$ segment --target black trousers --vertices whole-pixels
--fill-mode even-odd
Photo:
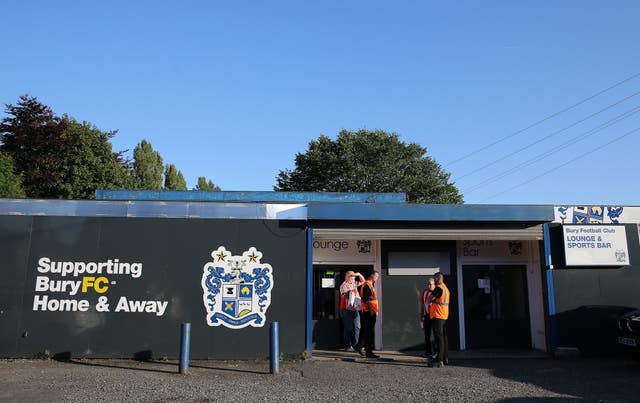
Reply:
[[[425,341],[425,351],[426,355],[432,355],[435,350],[432,339],[432,320],[428,316],[423,319],[423,326]]]
[[[370,314],[366,312],[361,312],[361,319],[360,346],[364,347],[366,353],[372,353],[374,346],[374,341],[375,339],[374,332],[377,315],[373,314]]]
[[[437,350],[437,354],[436,361],[442,362],[448,359],[448,340],[446,330],[446,320],[442,319],[434,318],[432,320],[432,324],[436,347],[438,351]]]

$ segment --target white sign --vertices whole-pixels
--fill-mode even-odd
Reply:
[[[450,253],[448,252],[390,252],[388,255],[388,275],[432,275],[438,272],[442,272],[445,276],[450,274]]]
[[[597,225],[565,225],[563,228],[563,233],[566,263],[567,266],[616,266],[629,265],[629,258],[625,226]]]
[[[478,283],[478,287],[479,289],[483,289],[485,294],[490,294],[491,292],[491,284],[490,279],[486,278],[478,278],[477,283]]]

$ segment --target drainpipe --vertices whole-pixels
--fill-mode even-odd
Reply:
[[[557,324],[556,315],[555,298],[553,276],[553,265],[551,251],[550,233],[549,228],[549,223],[545,223],[543,226],[543,235],[546,267],[547,267],[546,273],[548,304],[549,316],[550,344],[549,348],[550,352],[554,352],[557,346]]]

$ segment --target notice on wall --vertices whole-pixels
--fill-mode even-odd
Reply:
[[[603,225],[565,225],[563,228],[563,233],[566,263],[567,266],[616,266],[629,265],[629,258],[625,226]]]
[[[142,263],[135,263],[123,262],[118,259],[110,259],[100,262],[68,261],[57,261],[45,256],[38,260],[37,274],[34,289],[33,311],[66,312],[86,312],[92,310],[99,312],[142,313],[163,317],[169,301],[139,299],[121,296],[115,300],[109,300],[109,290],[117,285],[123,277],[127,277],[138,280],[142,277]],[[93,301],[97,295],[97,302]]]

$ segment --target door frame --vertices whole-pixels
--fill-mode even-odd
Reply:
[[[474,263],[470,263],[464,264],[462,274],[465,275],[465,266],[467,271],[466,274],[481,267],[483,268],[487,268],[490,273],[498,268],[506,268],[506,271],[512,270],[520,272],[522,277],[520,277],[524,282],[517,287],[524,286],[524,289],[528,289],[527,274],[527,264],[509,262],[511,263],[496,264]],[[531,338],[531,323],[529,301],[528,294],[524,300],[526,315],[526,320],[524,321],[529,327],[528,342],[530,348],[532,343]],[[465,326],[466,324],[466,317],[468,313],[466,309],[465,311],[461,312],[461,315],[465,316]],[[491,287],[493,290],[494,285],[492,281]],[[467,334],[467,329],[465,329],[465,337]],[[463,276],[463,285],[465,279]]]
[[[532,240],[528,241],[524,240],[522,242],[526,252],[521,258],[500,259],[499,255],[480,260],[465,258],[460,251],[462,247],[458,240],[456,262],[457,284],[458,289],[457,296],[458,303],[460,350],[466,350],[466,332],[463,273],[462,265],[523,265],[526,269],[526,275],[531,343],[531,348],[547,352],[547,345],[545,325],[542,280],[542,272],[538,241]]]
[[[373,242],[374,254],[370,259],[361,260],[348,258],[342,258],[339,253],[327,258],[317,260],[313,253],[313,239],[310,244],[309,253],[311,255],[309,260],[311,275],[313,275],[313,266],[332,265],[363,266],[373,266],[373,270],[381,274],[375,286],[377,295],[380,305],[380,309],[375,326],[375,337],[374,346],[376,350],[382,350],[382,326],[384,305],[383,301],[382,282],[382,275],[381,240],[376,238],[367,238]],[[309,307],[310,316],[308,320],[308,327],[311,328],[312,317],[311,310]],[[313,293],[312,285],[308,290],[312,293],[309,297],[312,305]],[[309,337],[309,346],[312,346],[311,337]]]

